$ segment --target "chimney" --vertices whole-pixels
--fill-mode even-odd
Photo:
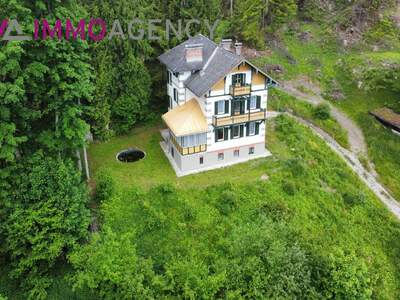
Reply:
[[[238,42],[236,42],[235,45],[235,50],[236,54],[240,56],[242,53],[242,47],[243,47],[242,43]]]
[[[185,46],[186,56],[186,60],[188,63],[195,62],[202,62],[203,60],[203,45],[201,44],[193,44],[191,45],[187,45]]]
[[[221,42],[221,46],[226,50],[231,51],[232,41],[232,39],[222,39]]]

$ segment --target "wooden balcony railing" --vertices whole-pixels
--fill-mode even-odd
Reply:
[[[204,152],[207,150],[207,145],[205,144],[200,145],[191,147],[183,147],[178,143],[173,135],[171,135],[171,140],[175,146],[176,149],[183,155],[193,154],[197,153]]]
[[[257,121],[266,119],[266,109],[260,109],[259,111],[253,112],[249,112],[244,114],[238,115],[221,117],[217,116],[213,116],[213,125],[216,127],[227,126],[240,123],[244,123],[253,121]]]
[[[246,84],[246,85],[239,86],[231,85],[230,88],[230,93],[233,97],[240,96],[249,95],[251,92],[251,86],[250,84]]]

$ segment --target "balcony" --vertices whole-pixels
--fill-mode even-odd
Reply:
[[[237,86],[231,85],[230,88],[230,94],[234,97],[238,96],[242,96],[249,95],[251,92],[251,85],[249,84],[244,85]]]
[[[206,144],[202,144],[190,147],[182,147],[175,137],[171,134],[171,140],[175,147],[181,155],[186,155],[198,153],[207,151],[207,146]]]
[[[262,109],[255,112],[251,112],[251,111],[247,113],[238,115],[221,117],[217,116],[213,116],[213,126],[217,127],[233,125],[234,124],[244,123],[254,121],[266,120],[266,109]]]

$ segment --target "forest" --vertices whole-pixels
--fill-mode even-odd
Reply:
[[[227,37],[243,42],[252,62],[282,82],[306,76],[321,86],[324,97],[358,124],[366,137],[369,159],[383,183],[400,202],[400,139],[368,115],[369,110],[384,105],[400,113],[400,4],[395,0],[208,0],[53,1],[0,0],[0,21],[16,19],[24,31],[32,33],[34,21],[46,19],[51,26],[58,20],[71,20],[74,25],[83,19],[100,18],[110,25],[118,18],[125,33],[130,19],[161,20],[159,24],[142,23],[142,27],[152,26],[159,39],[60,40],[51,38],[28,41],[9,41],[0,39],[0,283],[0,299],[398,299],[400,295],[400,224],[335,154],[307,128],[284,115],[268,123],[269,145],[274,158],[182,179],[176,179],[158,149],[160,117],[167,109],[165,70],[156,57],[184,40],[166,33],[166,23],[193,19],[206,20],[190,27],[191,34],[210,34],[210,24],[218,24],[213,32],[215,42]],[[278,90],[271,92],[271,107],[277,110],[288,110],[311,120],[329,133],[344,147],[350,145],[346,133],[331,117],[327,107],[313,108]],[[129,140],[148,148],[147,152],[157,159],[148,160],[138,169],[143,179],[126,169],[117,169],[106,159]],[[87,147],[89,152],[90,181],[81,169]],[[252,180],[266,174],[269,181]]]

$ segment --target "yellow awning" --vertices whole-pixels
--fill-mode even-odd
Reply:
[[[206,119],[196,99],[193,98],[184,104],[176,107],[163,115],[162,118],[166,124],[174,134],[176,137],[195,134],[204,133],[208,131],[208,127]]]

